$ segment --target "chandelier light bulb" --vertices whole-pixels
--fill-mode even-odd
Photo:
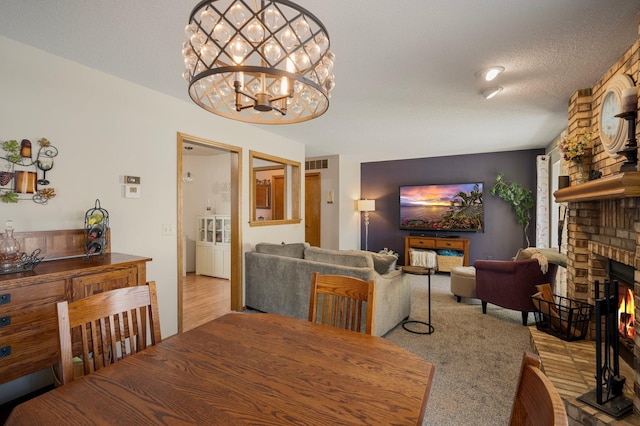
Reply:
[[[278,30],[282,24],[284,20],[282,16],[278,10],[271,6],[264,12],[264,22],[267,27],[273,32]]]
[[[264,46],[264,54],[266,58],[270,64],[274,65],[281,59],[283,55],[283,51],[279,43],[273,40],[269,40]]]
[[[228,15],[237,28],[239,28],[246,23],[247,19],[247,14],[245,9],[242,4],[238,2],[234,4],[229,11]]]
[[[216,57],[217,57],[219,52],[218,49],[210,44],[207,44],[202,47],[200,54],[201,52],[201,58],[207,66],[212,64],[215,58]]]
[[[232,31],[230,27],[224,22],[222,21],[214,26],[213,34],[216,40],[220,43],[226,44],[230,40],[232,35]]]
[[[310,28],[308,23],[303,19],[299,19],[296,23],[294,27],[297,35],[300,39],[304,41],[310,34]]]
[[[209,9],[202,11],[201,18],[201,25],[203,29],[205,32],[209,32],[213,29],[218,17],[217,16],[214,12]]]
[[[246,55],[247,55],[250,49],[249,45],[241,37],[237,37],[231,44],[229,49],[232,55],[233,61],[238,65],[242,64]]]
[[[259,43],[263,41],[265,36],[265,31],[263,26],[256,19],[248,25],[247,30],[247,35],[250,42],[255,43]]]
[[[289,51],[296,45],[297,40],[296,36],[293,31],[289,28],[287,28],[283,33],[282,31],[281,40],[282,44],[288,52]]]

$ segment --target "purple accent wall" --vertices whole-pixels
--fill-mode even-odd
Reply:
[[[498,173],[503,173],[506,180],[514,180],[532,189],[535,201],[536,179],[536,156],[545,154],[543,149],[463,155],[365,163],[361,164],[361,197],[376,200],[376,210],[370,213],[369,238],[368,246],[370,251],[378,251],[386,247],[400,253],[399,264],[404,264],[404,236],[409,235],[409,231],[400,231],[399,226],[399,186],[407,185],[484,182],[484,199],[485,229],[483,233],[460,232],[447,232],[446,235],[455,235],[470,239],[470,265],[477,259],[489,259],[506,260],[515,255],[518,249],[526,246],[526,241],[521,227],[517,222],[511,205],[490,193]],[[535,206],[528,232],[531,245],[535,245]],[[364,224],[363,224],[361,246],[364,250]],[[435,232],[429,232],[425,235],[435,235]]]

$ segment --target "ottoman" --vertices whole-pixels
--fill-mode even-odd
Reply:
[[[462,297],[472,298],[476,298],[476,286],[475,277],[476,271],[473,266],[456,266],[451,269],[450,278],[450,290],[456,297],[459,304]]]

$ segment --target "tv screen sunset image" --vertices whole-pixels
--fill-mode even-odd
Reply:
[[[407,230],[424,230],[469,231],[478,232],[483,230],[483,183],[467,183],[465,184],[449,184],[406,186],[400,187],[400,228]]]

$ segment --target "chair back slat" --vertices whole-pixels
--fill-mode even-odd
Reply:
[[[373,333],[373,321],[375,286],[374,281],[365,281],[353,277],[337,275],[322,275],[315,272],[312,274],[309,313],[309,321],[353,331],[361,332],[363,319],[365,318],[365,331],[368,335]]]
[[[61,358],[59,383],[64,384],[74,379],[73,358],[79,355],[82,362],[84,375],[106,367],[125,357],[147,348],[147,338],[152,346],[161,341],[157,296],[155,282],[151,281],[147,285],[122,288],[97,294],[74,302],[60,302],[57,307]],[[77,334],[82,340],[81,353],[74,355],[71,334],[76,327],[81,331]]]
[[[556,388],[546,375],[541,371],[541,361],[538,355],[526,352],[523,357],[520,375],[511,415],[510,426],[538,425],[561,426],[568,425],[568,420],[564,403]]]

